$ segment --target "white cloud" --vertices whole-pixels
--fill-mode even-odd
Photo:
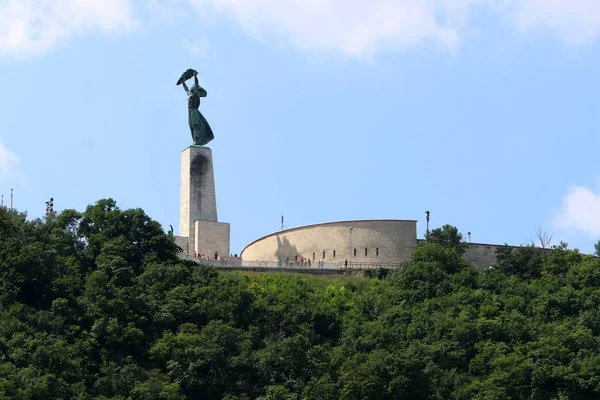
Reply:
[[[241,0],[186,0],[201,16],[212,10],[230,15],[237,22],[248,32],[259,39],[272,34],[283,44],[302,50],[333,51],[359,57],[372,54],[383,47],[390,46],[400,48],[412,47],[424,43],[433,43],[447,49],[455,49],[460,43],[459,29],[449,24],[444,24],[438,14],[441,10],[438,2],[423,0],[258,0],[251,1]]]
[[[75,33],[87,31],[99,31],[106,34],[111,34],[132,28],[136,23],[133,17],[130,0],[0,0],[0,54],[12,54],[17,55],[41,53],[49,49],[54,43]]]
[[[596,0],[368,0],[182,0],[190,4],[203,19],[211,11],[227,15],[238,23],[249,33],[257,38],[263,38],[270,35],[274,36],[280,44],[302,50],[317,51],[334,51],[353,57],[368,57],[384,48],[403,49],[430,43],[452,51],[458,48],[468,28],[468,22],[475,9],[484,9],[491,13],[508,14],[520,31],[529,31],[541,28],[547,28],[556,32],[567,44],[582,44],[597,39],[600,34],[600,1]]]
[[[567,44],[580,45],[592,42],[600,38],[600,0],[594,0],[176,0],[142,0],[153,15],[163,20],[174,22],[186,16],[182,4],[190,5],[205,24],[211,13],[223,14],[235,21],[257,39],[275,39],[278,44],[305,51],[331,52],[359,58],[366,58],[383,50],[399,50],[425,45],[433,46],[452,51],[457,50],[469,32],[469,26],[475,11],[482,10],[492,14],[508,16],[522,32],[540,31],[553,32]],[[32,54],[44,52],[57,42],[72,35],[92,31],[113,34],[135,27],[137,22],[133,14],[132,0],[0,0],[0,54]],[[205,44],[187,42],[182,45],[193,53],[200,54],[206,51]]]
[[[577,45],[581,45],[589,43],[597,39],[600,35],[600,1],[596,0],[518,0],[517,15],[519,28],[523,30],[530,30],[538,28],[544,28],[552,30],[556,32],[562,40],[568,44]]]
[[[588,188],[579,186],[573,186],[570,190],[562,199],[562,206],[557,212],[554,217],[553,224],[556,229],[571,231],[577,231],[596,236],[600,236],[600,193],[597,193]]]
[[[7,149],[0,140],[0,181],[11,180],[17,178],[19,174],[17,168],[19,164],[19,160],[17,156]]]

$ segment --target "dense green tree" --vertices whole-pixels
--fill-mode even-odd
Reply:
[[[425,238],[427,242],[436,243],[444,247],[454,249],[457,253],[461,255],[465,253],[466,247],[466,243],[463,242],[463,236],[459,232],[457,228],[453,226],[449,225],[445,225],[441,228],[437,228],[430,231],[425,234]]]
[[[527,279],[535,279],[541,276],[544,259],[543,254],[544,250],[533,245],[516,248],[507,246],[501,247],[496,250],[496,263],[495,268],[505,274],[510,275],[515,275]]]
[[[93,203],[82,214],[74,210],[48,213],[44,219],[28,220],[26,215],[0,206],[0,399],[153,399],[160,400],[211,399],[241,400],[258,399],[310,400],[359,399],[598,399],[600,390],[600,259],[568,248],[564,243],[549,249],[528,247],[499,249],[496,266],[481,273],[464,261],[462,236],[450,225],[430,232],[401,270],[373,272],[371,279],[344,276],[337,279],[270,273],[223,272],[178,258],[174,239],[140,209],[121,210],[113,199]]]

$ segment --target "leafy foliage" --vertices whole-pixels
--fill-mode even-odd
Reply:
[[[466,243],[463,242],[463,236],[459,233],[457,228],[453,226],[449,225],[445,225],[441,228],[437,228],[425,234],[426,241],[430,243],[434,243],[446,248],[451,249],[461,255],[466,251]]]
[[[90,206],[82,213],[71,210],[48,214],[44,220],[28,221],[25,214],[0,207],[0,399],[206,399],[319,400],[348,399],[595,399],[600,397],[600,259],[568,249],[565,243],[546,251],[532,247],[500,249],[496,267],[481,274],[463,260],[460,234],[451,227],[435,230],[416,250],[411,261],[400,271],[375,271],[370,279],[345,277],[337,279],[278,274],[224,273],[177,258],[174,240],[141,210],[120,210],[110,198]]]

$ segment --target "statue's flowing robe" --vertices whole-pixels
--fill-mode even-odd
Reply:
[[[195,87],[188,91],[188,119],[194,145],[202,146],[205,145],[215,138],[210,126],[198,109],[200,105],[200,97],[206,97],[206,91],[202,88],[195,88]]]

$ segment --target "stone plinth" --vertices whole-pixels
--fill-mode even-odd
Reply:
[[[188,237],[179,236],[175,236],[175,244],[180,247],[183,252],[187,254],[189,254],[189,248]]]
[[[187,238],[187,251],[190,255],[194,252],[205,254],[212,254],[216,251],[224,255],[229,255],[229,224],[218,223],[212,153],[210,148],[198,146],[190,146],[183,151],[181,157],[180,211],[180,236]]]
[[[195,241],[194,248],[197,253],[207,255],[212,257],[216,251],[221,256],[226,256],[227,258],[230,254],[230,226],[228,223],[224,223],[204,221],[195,221],[195,233],[194,237]]]

